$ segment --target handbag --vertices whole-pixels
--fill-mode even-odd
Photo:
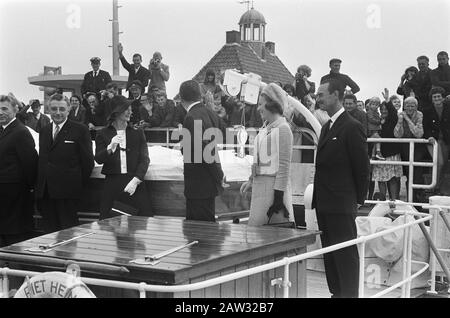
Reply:
[[[271,226],[283,228],[289,228],[296,229],[296,225],[294,221],[279,222],[275,223],[271,223],[271,220],[273,213],[269,218],[266,224],[263,225],[266,226]]]

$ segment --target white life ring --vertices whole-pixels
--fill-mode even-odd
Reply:
[[[61,272],[47,272],[35,276],[30,279],[28,277],[14,296],[14,298],[97,298],[84,283],[79,278],[67,273]]]

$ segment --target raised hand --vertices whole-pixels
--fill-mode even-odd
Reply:
[[[389,90],[386,88],[384,88],[384,92],[383,90],[382,95],[385,101],[388,102],[389,98]]]

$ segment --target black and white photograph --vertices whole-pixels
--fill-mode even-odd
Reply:
[[[295,306],[294,300],[344,298],[450,298],[450,0],[0,0],[0,298],[157,298],[163,313],[208,315],[219,313],[253,313],[276,314]]]

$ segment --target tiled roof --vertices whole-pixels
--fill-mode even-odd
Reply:
[[[220,71],[228,69],[236,69],[246,73],[250,72],[255,73],[261,76],[263,82],[268,83],[278,81],[284,84],[290,84],[294,81],[294,77],[290,72],[275,54],[271,54],[266,48],[263,48],[264,52],[264,59],[260,58],[249,45],[250,44],[244,42],[239,44],[236,43],[224,45],[204,67],[192,78],[200,83],[204,81],[206,70],[210,68],[214,70],[218,75]]]

